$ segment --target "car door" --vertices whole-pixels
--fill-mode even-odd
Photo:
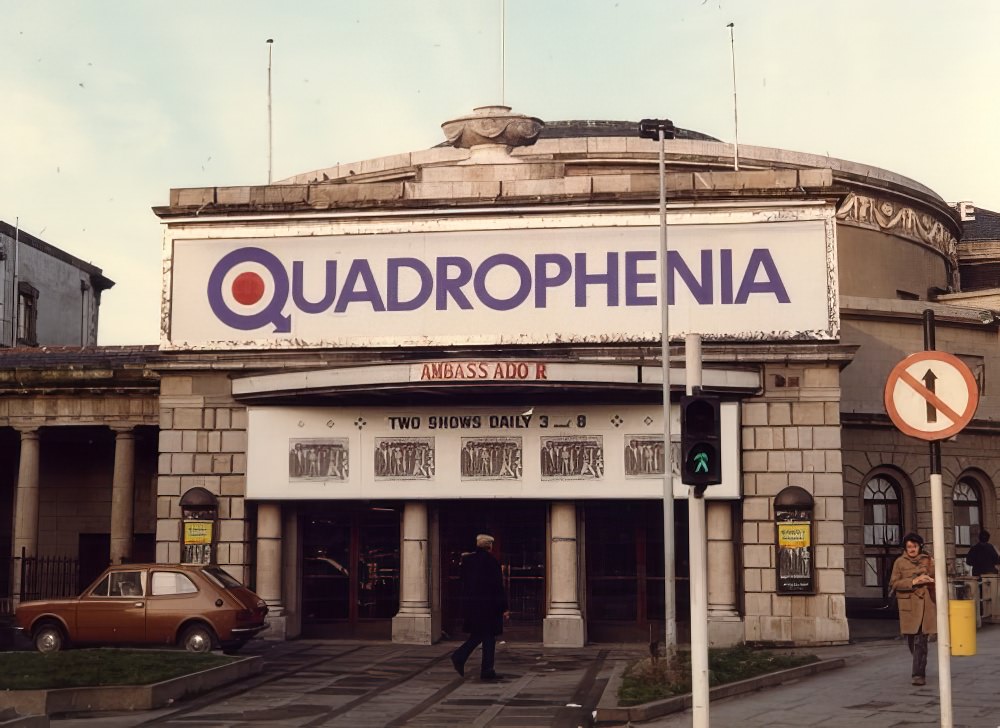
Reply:
[[[189,574],[165,567],[154,569],[151,573],[147,603],[147,640],[152,644],[171,644],[177,639],[179,626],[190,617],[200,617],[208,620],[213,612],[212,595],[197,585]]]
[[[76,634],[70,637],[77,642],[101,644],[124,644],[145,642],[146,636],[145,595],[146,573],[144,569],[110,571],[82,596],[78,605]]]

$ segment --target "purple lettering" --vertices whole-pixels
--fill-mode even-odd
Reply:
[[[733,303],[733,280],[732,249],[720,249],[720,303],[729,305]]]
[[[389,258],[387,262],[387,311],[410,311],[418,309],[426,303],[433,287],[433,280],[431,272],[423,262],[415,258]],[[408,269],[416,272],[420,280],[420,289],[409,301],[400,301],[399,296],[399,277],[401,269]]]
[[[608,306],[619,306],[618,255],[614,252],[606,253],[607,271],[602,274],[598,273],[588,274],[587,269],[587,253],[575,253],[575,260],[576,275],[575,280],[575,307],[587,307],[587,285],[607,285],[607,294],[606,298]]]
[[[448,306],[448,296],[450,295],[461,309],[472,309],[472,306],[462,289],[472,278],[472,265],[468,260],[458,257],[446,256],[437,259],[436,274],[437,279],[436,310],[446,310]],[[448,275],[449,268],[457,268],[457,276],[450,279]]]
[[[561,286],[568,281],[572,273],[572,264],[566,256],[559,254],[537,254],[535,258],[535,308],[547,308],[547,294],[548,288]],[[557,270],[553,276],[548,275],[548,268],[550,264],[557,266]]]
[[[698,303],[704,305],[713,303],[713,279],[712,250],[701,250],[701,283],[696,279],[693,273],[677,251],[669,250],[668,255],[669,278],[668,299],[669,305],[674,305],[674,287],[673,283],[675,274],[679,274],[690,292]]]
[[[292,282],[291,293],[293,302],[298,309],[305,313],[320,313],[329,309],[336,299],[336,291],[337,261],[327,260],[326,264],[325,289],[321,299],[314,302],[306,300],[304,292],[304,266],[302,261],[293,261],[292,268]]]
[[[639,262],[644,261],[655,261],[658,257],[655,251],[626,251],[625,256],[625,306],[657,305],[657,296],[640,296],[637,291],[640,284],[657,282],[655,273],[639,273]]]
[[[498,254],[489,257],[477,268],[474,279],[474,289],[479,299],[488,307],[498,311],[510,310],[517,307],[526,300],[531,290],[531,272],[527,265],[520,259],[510,254]],[[486,278],[490,271],[499,266],[508,266],[520,277],[520,284],[516,292],[509,299],[500,299],[493,296],[486,288]]]
[[[344,313],[348,305],[355,302],[369,302],[373,311],[380,312],[386,310],[367,259],[354,259],[346,276],[341,294],[334,309],[336,313]],[[364,284],[362,288],[358,288],[359,282]]]
[[[745,304],[752,293],[772,293],[780,303],[790,303],[790,299],[770,253],[767,249],[753,249],[747,267],[736,298],[736,304]],[[766,280],[758,282],[756,278],[758,272],[762,267],[766,276]]]

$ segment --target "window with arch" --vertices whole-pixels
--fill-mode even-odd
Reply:
[[[894,550],[897,550],[902,533],[902,514],[899,484],[887,475],[879,473],[870,478],[865,485],[864,494],[864,526],[865,558],[864,581],[865,586],[886,588]]]
[[[956,547],[971,547],[978,539],[978,535],[981,528],[981,508],[978,483],[971,478],[965,477],[960,479],[953,489],[953,517]]]

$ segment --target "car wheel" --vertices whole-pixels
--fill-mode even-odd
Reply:
[[[37,651],[41,653],[52,653],[57,652],[63,649],[65,641],[61,628],[57,625],[53,623],[46,623],[35,629],[33,637],[34,645]]]
[[[181,644],[188,652],[197,653],[206,653],[212,650],[214,643],[214,635],[210,629],[202,625],[194,625],[184,630],[181,640]]]

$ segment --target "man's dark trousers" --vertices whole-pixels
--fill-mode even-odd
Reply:
[[[473,632],[469,637],[453,654],[453,660],[459,664],[464,665],[473,651],[478,645],[482,644],[482,652],[481,677],[490,677],[494,672],[496,636],[490,631]]]

